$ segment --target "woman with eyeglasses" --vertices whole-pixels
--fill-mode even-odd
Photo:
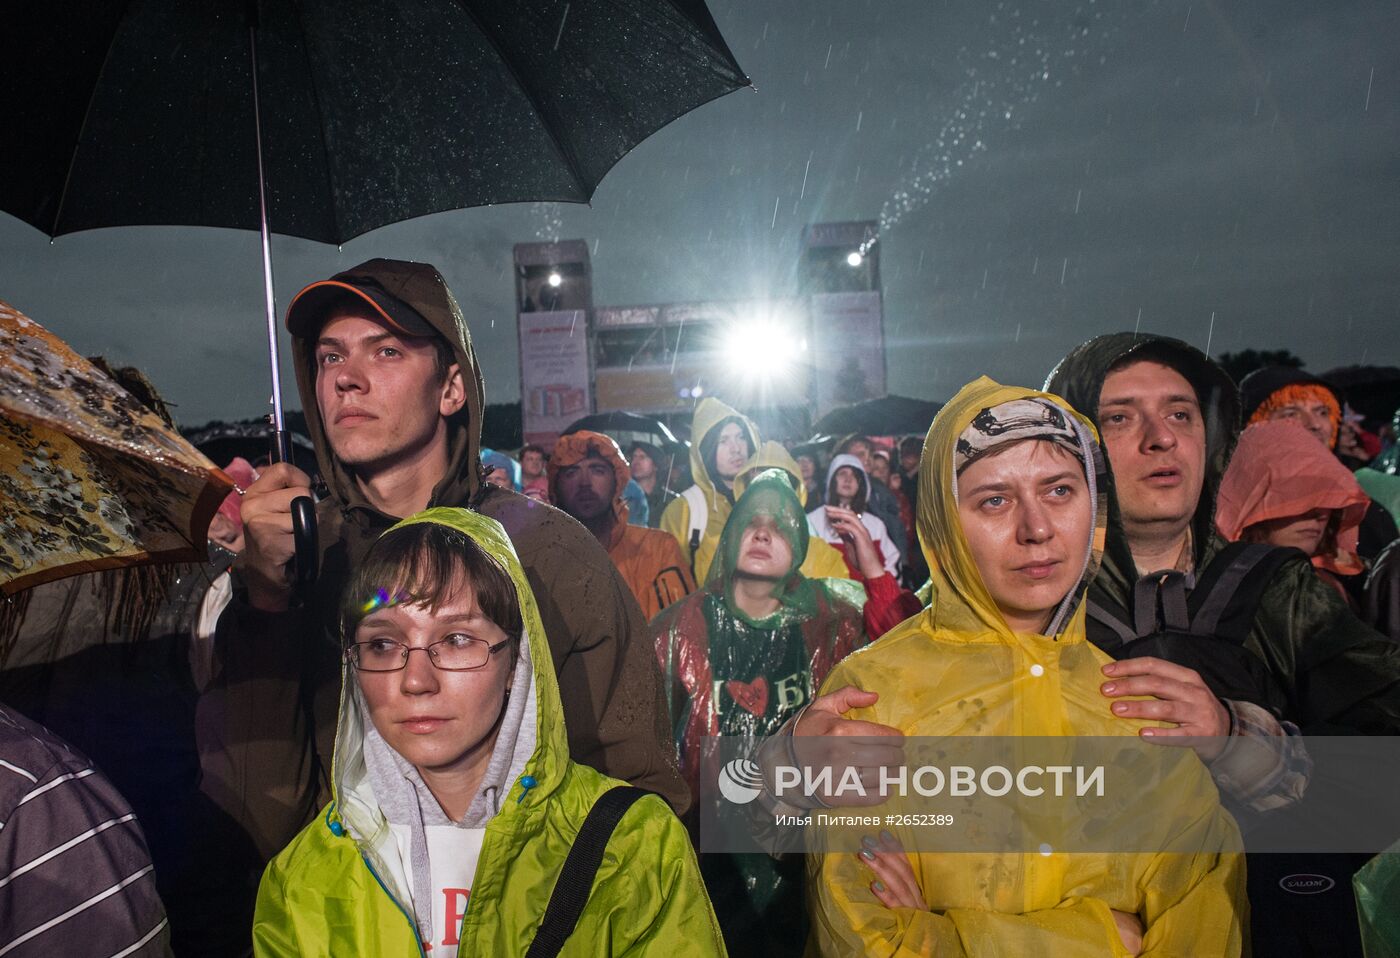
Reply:
[[[405,520],[381,536],[357,571],[345,595],[341,618],[345,657],[330,806],[269,864],[261,882],[254,924],[254,954],[272,955],[723,955],[723,945],[685,829],[663,801],[570,760],[555,673],[532,593],[508,539],[496,521],[462,509],[437,508]]]

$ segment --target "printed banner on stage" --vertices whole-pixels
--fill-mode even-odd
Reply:
[[[814,347],[813,359],[816,370],[816,419],[837,407],[885,395],[886,386],[881,294],[877,291],[815,294],[811,296],[811,324]]]
[[[519,315],[519,328],[523,432],[525,441],[550,446],[569,424],[592,411],[586,321],[584,310],[523,313]]]

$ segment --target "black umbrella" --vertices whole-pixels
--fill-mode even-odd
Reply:
[[[684,446],[663,422],[657,419],[625,411],[615,411],[589,415],[573,422],[563,431],[564,435],[586,430],[607,434],[623,444],[639,439],[662,448],[676,449]]]
[[[644,138],[679,115],[748,83],[701,0],[153,0],[11,1],[0,30],[0,110],[10,134],[0,155],[0,208],[53,236],[106,226],[164,224],[260,229],[263,237],[264,305],[272,373],[273,425],[286,459],[269,232],[339,243],[381,225],[441,210],[528,200],[586,202],[608,170]]]
[[[896,436],[926,433],[933,419],[943,404],[895,395],[889,395],[834,409],[822,418],[812,427],[816,435],[839,436],[856,433],[874,436]]]
[[[271,426],[265,417],[229,422],[215,420],[198,427],[181,429],[182,435],[201,452],[217,464],[224,465],[235,457],[243,457],[255,466],[268,455]],[[309,474],[315,474],[317,467],[314,445],[306,432],[303,414],[290,410],[286,415],[285,425],[294,464]]]
[[[696,106],[748,84],[702,0],[209,0],[67,0],[62,3],[10,0],[0,32],[0,110],[9,131],[0,160],[0,207],[52,236],[111,225],[172,224],[259,229],[258,164],[249,35],[255,33],[268,218],[274,232],[336,244],[388,223],[443,210],[518,201],[587,202],[608,169],[648,135]]]
[[[1337,387],[1353,408],[1374,420],[1389,421],[1400,406],[1400,368],[1392,366],[1355,365],[1330,369],[1320,377]]]
[[[567,435],[585,430],[602,433],[611,437],[618,443],[624,454],[629,454],[634,443],[643,442],[655,448],[647,452],[656,462],[661,484],[665,485],[677,461],[684,462],[688,454],[687,445],[678,439],[665,423],[658,419],[625,411],[614,411],[589,415],[570,424],[561,435]]]

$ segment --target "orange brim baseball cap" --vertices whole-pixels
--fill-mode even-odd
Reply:
[[[295,296],[287,310],[286,327],[293,336],[301,338],[314,337],[333,313],[348,306],[363,306],[394,331],[410,337],[421,338],[439,336],[439,332],[416,310],[384,289],[373,277],[353,270],[337,274],[329,279],[310,284]]]

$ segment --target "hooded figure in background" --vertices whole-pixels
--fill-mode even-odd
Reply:
[[[897,578],[884,567],[880,552],[866,528],[852,517],[844,530],[851,536],[850,541],[842,537],[840,550],[821,537],[813,520],[815,513],[808,515],[808,526],[812,534],[809,540],[807,556],[800,571],[807,578],[848,578],[861,584],[865,591],[864,621],[868,638],[873,641],[904,619],[918,611],[920,604],[915,595],[901,587]],[[801,482],[800,468],[782,445],[774,441],[767,441],[735,483],[736,494],[742,495],[749,478],[768,468],[778,468],[788,475],[803,508],[807,505],[806,486]],[[819,507],[823,523],[830,528],[826,513]],[[873,524],[880,521],[871,516]]]
[[[615,441],[603,433],[580,431],[560,437],[547,467],[550,496],[560,509],[576,518],[599,539],[649,621],[663,609],[694,591],[695,583],[676,541],[666,533],[629,523],[629,506],[622,495],[631,478],[629,467]]]
[[[867,472],[856,455],[840,454],[832,458],[827,471],[826,494],[824,501],[809,512],[809,519],[816,534],[841,550],[852,572],[859,572],[859,564],[851,553],[850,543],[831,517],[828,508],[834,506],[852,511],[869,532],[885,570],[898,581],[901,553],[891,537],[887,524],[869,509],[872,484]]]
[[[706,398],[697,405],[692,424],[690,460],[693,483],[667,505],[658,526],[677,540],[689,562],[696,582],[706,581],[719,539],[734,502],[733,484],[747,462],[761,446],[757,425],[718,399]]]
[[[700,738],[732,734],[757,739],[770,735],[806,702],[823,675],[848,652],[866,643],[862,621],[863,589],[848,579],[808,579],[799,572],[810,540],[806,517],[785,473],[770,469],[751,482],[725,526],[705,587],[667,610],[651,623],[657,651],[669,692],[672,719],[687,781],[698,788]],[[745,594],[759,596],[750,606]]]
[[[1253,370],[1239,382],[1243,426],[1278,419],[1286,419],[1296,423],[1311,433],[1330,450],[1336,450],[1342,421],[1341,404],[1332,386],[1321,379],[1297,368],[1278,366],[1271,366]]]
[[[807,490],[801,479],[800,467],[782,444],[775,441],[766,441],[746,464],[734,484],[735,499],[740,498],[751,480],[769,469],[780,469],[790,477],[800,503],[805,509],[808,499]],[[800,570],[803,575],[810,579],[823,578],[852,578],[840,552],[820,538],[814,537],[809,540],[807,556]]]
[[[317,505],[321,571],[306,594],[293,593],[273,550],[259,553],[259,536],[288,545],[290,494],[307,494],[304,474],[281,463],[268,468],[242,501],[248,548],[240,562],[234,599],[219,620],[213,687],[221,697],[226,735],[237,744],[215,769],[205,765],[206,779],[234,818],[248,827],[268,859],[313,818],[328,796],[340,681],[339,607],[345,585],[375,540],[402,517],[432,506],[467,507],[504,526],[535,595],[568,724],[570,755],[577,761],[656,792],[683,809],[688,799],[669,739],[659,677],[639,607],[596,539],[559,510],[483,481],[480,456],[484,387],[463,314],[441,275],[430,265],[378,258],[306,288],[292,301],[287,316],[303,409],[329,495]],[[409,431],[431,435],[444,464],[422,465],[395,452],[393,479],[375,489],[384,447],[397,448]],[[403,495],[408,487],[422,504],[380,508],[379,492]]]
[[[1342,577],[1355,578],[1366,570],[1357,553],[1357,530],[1370,501],[1351,472],[1304,430],[1289,422],[1261,421],[1244,429],[1221,485],[1216,521],[1220,534],[1230,541],[1244,540],[1300,549],[1309,556],[1318,574],[1350,602]]]
[[[965,387],[941,410],[927,435],[920,468],[918,530],[933,582],[933,604],[871,646],[845,659],[827,676],[823,693],[848,684],[880,695],[874,706],[852,710],[849,717],[890,725],[908,736],[1132,736],[1149,722],[1115,718],[1098,690],[1109,658],[1086,640],[1084,595],[1103,554],[1105,511],[1101,458],[1092,427],[1058,397],[981,378]],[[1238,831],[1222,809],[1205,769],[1188,754],[1170,794],[1171,808],[1151,813],[1172,840],[1173,853],[1093,853],[1015,852],[904,853],[919,841],[910,827],[890,826],[891,840],[867,843],[868,856],[841,852],[807,856],[814,929],[809,953],[828,955],[1239,955],[1242,949],[1243,857],[1219,850],[1238,846]],[[981,461],[997,469],[999,457],[1010,478],[995,486],[972,470]],[[892,900],[893,882],[880,879],[894,867],[902,870],[909,902]],[[997,529],[1010,536],[1016,548],[998,551]],[[965,509],[986,525],[969,529]],[[1042,563],[1026,573],[1023,560]]]
[[[867,482],[867,501],[869,509],[885,524],[887,535],[901,555],[910,551],[911,544],[907,539],[896,494],[882,482]],[[869,436],[854,434],[842,439],[836,446],[835,453],[856,456],[867,475],[867,481],[877,446]]]
[[[365,562],[395,580],[375,582],[356,576],[370,600],[347,597],[346,632],[331,802],[270,865],[262,880],[254,928],[256,956],[417,954],[525,955],[535,937],[559,875],[591,808],[620,782],[572,761],[551,653],[527,577],[499,523],[467,510],[438,507],[396,524]],[[581,956],[722,955],[723,949],[685,829],[661,799],[647,794],[625,811],[607,842],[586,903],[561,953]],[[482,664],[469,671],[442,671],[448,652],[432,648],[456,641],[487,643],[486,634],[505,637],[483,649]],[[440,776],[485,747],[484,767],[472,794],[451,797]],[[408,735],[397,731],[405,707],[426,715]],[[489,564],[509,585],[488,584],[480,570]],[[519,610],[509,625],[493,621],[502,607]],[[383,658],[398,670],[363,672]],[[419,751],[440,764],[429,778]],[[423,621],[428,644],[410,644]],[[467,557],[469,543],[480,549],[480,561]],[[500,597],[501,588],[513,590],[514,603]],[[427,652],[422,661],[401,649]]]
[[[647,501],[647,526],[657,528],[664,511],[677,494],[669,485],[672,461],[679,454],[670,446],[665,452],[658,445],[638,440],[631,443],[626,452],[633,475],[633,481],[641,490]]]
[[[1400,472],[1400,409],[1397,409],[1392,418],[1390,427],[1391,437],[1389,445],[1375,459],[1372,463],[1372,469],[1384,475],[1395,476]],[[1400,505],[1393,511],[1400,512]]]
[[[734,736],[757,741],[771,734],[809,702],[814,689],[837,661],[866,642],[862,612],[864,596],[860,586],[846,579],[809,580],[799,572],[810,539],[807,522],[787,474],[774,468],[751,480],[725,524],[705,588],[663,612],[652,624],[656,650],[669,686],[672,719],[686,779],[698,800],[703,739],[708,736]],[[705,855],[701,865],[731,954],[792,954],[804,938],[800,858],[777,862],[765,855]]]
[[[1256,370],[1243,378],[1239,384],[1243,426],[1269,421],[1285,420],[1303,427],[1340,459],[1349,471],[1365,465],[1364,461],[1346,456],[1341,441],[1344,423],[1342,402],[1335,388],[1327,382],[1300,369],[1272,365]],[[1374,560],[1382,550],[1400,535],[1394,518],[1382,503],[1373,501],[1368,504],[1358,530],[1358,555],[1367,560]]]
[[[480,454],[482,466],[487,468],[484,481],[494,485],[517,492],[523,492],[522,476],[520,464],[506,453],[483,447]]]

